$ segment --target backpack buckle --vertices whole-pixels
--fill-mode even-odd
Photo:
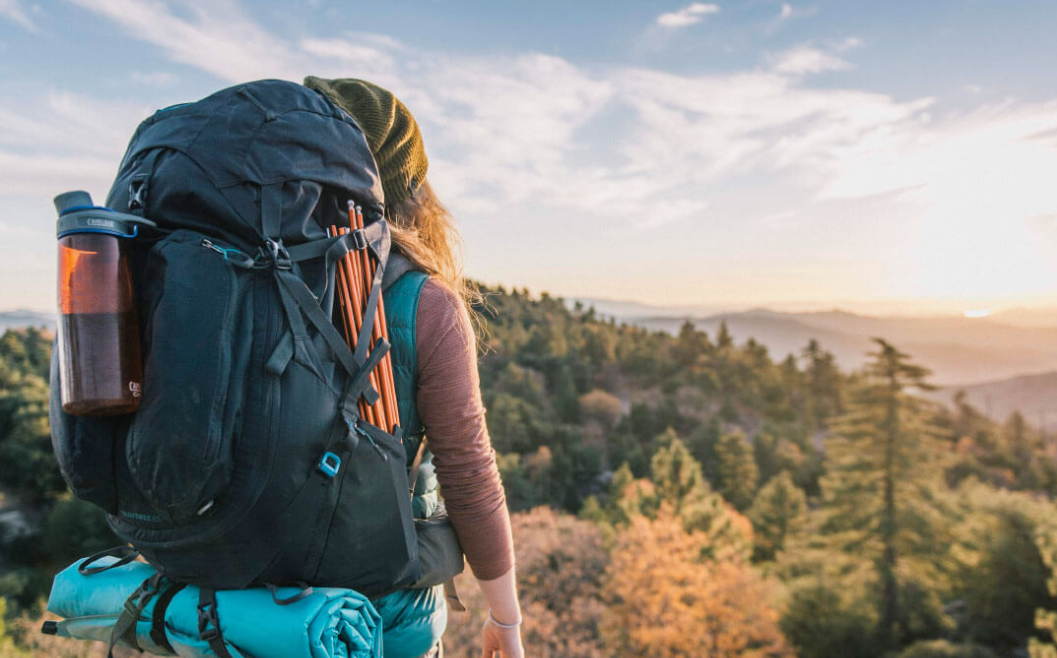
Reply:
[[[368,246],[368,242],[365,230],[363,229],[356,229],[351,232],[353,247],[357,250],[365,250]]]
[[[280,240],[279,241],[268,239],[264,243],[259,249],[258,255],[256,261],[261,264],[271,266],[279,269],[290,270],[292,261],[287,250]]]
[[[198,606],[198,629],[200,638],[208,642],[220,636],[219,620],[216,609],[216,605],[215,600]]]

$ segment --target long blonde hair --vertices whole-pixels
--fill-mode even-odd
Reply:
[[[386,213],[394,248],[414,265],[448,287],[460,297],[473,317],[472,306],[482,298],[476,287],[466,281],[463,275],[462,250],[461,236],[450,213],[438,199],[427,180],[423,180],[422,184],[408,197],[387,208]]]

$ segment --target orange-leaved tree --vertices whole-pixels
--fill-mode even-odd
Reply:
[[[645,656],[664,658],[695,656],[706,658],[790,658],[794,656],[778,628],[778,611],[769,603],[773,596],[770,584],[758,576],[746,562],[739,558],[715,560],[708,557],[712,552],[712,539],[704,532],[687,530],[668,504],[663,502],[654,519],[639,515],[631,518],[628,527],[618,536],[606,574],[604,592],[608,607],[601,628],[608,655],[618,658]]]

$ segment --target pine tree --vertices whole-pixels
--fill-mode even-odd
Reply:
[[[841,394],[841,376],[833,355],[821,348],[817,340],[811,339],[802,353],[802,357],[805,362],[805,376],[807,388],[807,411],[818,428],[822,427],[830,417],[843,412],[843,402]]]
[[[783,471],[774,477],[760,490],[748,512],[748,518],[753,522],[754,536],[754,560],[761,561],[772,560],[784,547],[786,537],[798,524],[807,510],[806,497],[803,491],[795,485],[788,471]]]
[[[884,646],[892,648],[906,635],[900,588],[902,563],[919,557],[936,555],[942,518],[928,489],[936,477],[934,453],[939,430],[930,424],[924,402],[911,396],[909,391],[934,389],[925,381],[930,372],[884,340],[875,338],[879,351],[869,354],[874,358],[866,367],[862,383],[854,393],[848,413],[830,423],[836,437],[826,442],[828,476],[823,478],[824,505],[827,513],[823,531],[833,536],[841,549],[871,561],[880,589],[878,636]]]
[[[1034,637],[1029,640],[1029,653],[1031,658],[1057,658],[1057,609],[1038,608],[1035,615],[1035,626],[1038,637]],[[1053,515],[1049,515],[1044,525],[1037,529],[1035,538],[1039,553],[1049,573],[1046,582],[1048,593],[1057,601],[1057,524],[1053,520]]]
[[[717,474],[717,489],[722,496],[740,511],[748,508],[754,498],[759,472],[752,450],[742,432],[732,432],[722,436],[715,450],[718,463]]]

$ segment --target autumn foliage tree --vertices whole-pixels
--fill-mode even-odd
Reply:
[[[599,629],[603,612],[602,587],[608,556],[603,544],[602,532],[596,524],[543,507],[512,515],[520,600],[524,619],[523,636],[527,655],[537,658],[602,658],[608,655],[603,649]],[[459,592],[470,614],[452,613],[444,639],[445,655],[454,658],[480,658],[479,632],[487,614],[487,607],[476,586],[465,574],[459,581]]]
[[[655,658],[697,657],[708,658],[790,658],[794,656],[778,629],[778,613],[770,603],[772,585],[758,577],[742,560],[711,560],[711,538],[704,532],[686,530],[669,505],[664,503],[653,520],[640,515],[632,519],[627,530],[619,535],[606,575],[604,591],[607,608],[601,627],[608,655],[617,658],[648,656]]]

